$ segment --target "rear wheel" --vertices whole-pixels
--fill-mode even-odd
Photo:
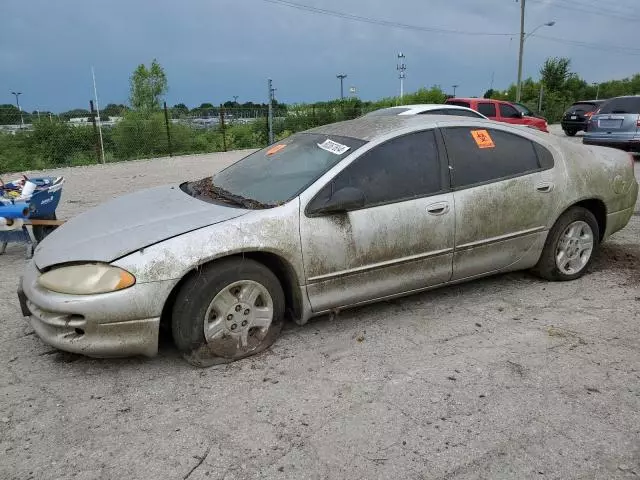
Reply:
[[[586,273],[587,268],[593,258],[593,254],[599,245],[599,227],[595,216],[587,209],[580,207],[573,207],[562,214],[550,231],[548,236],[540,259],[534,270],[539,276],[552,281],[565,281],[577,279]]]
[[[565,129],[564,131],[567,136],[575,136],[577,132],[577,130],[575,129]]]
[[[203,367],[230,362],[259,353],[272,345],[280,333],[284,320],[285,303],[283,290],[276,276],[262,264],[248,259],[229,259],[205,266],[186,281],[178,293],[173,307],[172,330],[174,341],[186,360],[193,365]]]

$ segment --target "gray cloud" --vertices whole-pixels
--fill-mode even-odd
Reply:
[[[63,109],[86,105],[92,93],[90,67],[95,66],[102,103],[127,101],[129,74],[138,63],[158,58],[167,71],[170,88],[168,102],[192,105],[206,101],[219,103],[239,94],[241,100],[262,101],[266,95],[266,77],[273,77],[279,99],[288,102],[321,100],[338,96],[337,72],[348,73],[347,85],[356,85],[361,96],[368,99],[397,94],[398,86],[395,55],[401,49],[407,56],[407,89],[438,84],[447,90],[455,82],[461,95],[481,95],[488,87],[493,73],[495,88],[504,88],[515,80],[520,6],[513,0],[294,0],[301,3],[395,22],[471,31],[514,33],[514,37],[479,37],[395,29],[304,12],[258,0],[112,0],[108,2],[69,0],[53,2],[46,0],[3,0],[0,10],[0,102],[11,102],[10,89],[23,90],[25,109]],[[566,9],[605,9],[613,15],[626,11],[640,18],[640,4],[635,0],[616,1],[528,0],[527,29],[553,19],[556,26],[539,30],[540,34],[594,43],[633,46],[639,23]],[[565,45],[533,36],[526,41],[524,74],[535,76],[546,56],[559,55],[572,57],[574,70],[591,82],[626,76],[639,71],[640,57]]]

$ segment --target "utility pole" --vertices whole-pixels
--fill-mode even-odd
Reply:
[[[402,52],[399,52],[397,56],[398,60],[397,70],[399,71],[400,87],[400,103],[403,104],[404,86],[404,80],[406,77],[406,71],[407,67],[404,61],[406,57]]]
[[[234,99],[234,103],[237,104],[237,100],[239,97],[238,95],[234,95],[233,97]]]
[[[274,143],[273,124],[273,106],[274,90],[272,84],[272,80],[268,78],[268,96],[269,100],[268,107],[268,117],[269,139],[269,144]]]
[[[460,86],[456,84],[454,84],[453,86],[452,84],[453,90],[453,97],[457,96],[456,95],[456,89]]]
[[[516,98],[516,102],[520,102],[521,98],[521,86],[522,74],[523,52],[525,37],[525,6],[526,0],[520,0],[521,6],[520,33],[519,52],[517,82]]]
[[[18,92],[12,91],[11,93],[15,96],[16,100],[16,105],[19,110],[20,114],[21,128],[24,128],[24,124],[22,111],[19,102],[19,97],[22,93],[23,92]]]
[[[339,74],[335,76],[340,80],[340,99],[342,100],[344,99],[344,95],[343,84],[345,78],[347,78],[347,75],[345,74]]]
[[[592,85],[597,87],[596,96],[596,98],[594,99],[598,100],[599,98],[599,90],[600,84],[594,82]]]
[[[538,113],[540,113],[542,112],[542,108],[543,94],[544,88],[542,82],[540,84],[539,98],[538,105]]]

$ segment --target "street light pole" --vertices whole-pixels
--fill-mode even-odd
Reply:
[[[597,88],[596,94],[596,98],[594,99],[598,100],[599,98],[599,90],[600,84],[595,82],[594,81],[593,86],[596,86]]]
[[[342,100],[344,99],[344,95],[343,84],[345,78],[347,78],[347,75],[345,74],[339,74],[335,77],[338,78],[340,81],[340,99]]]
[[[551,26],[555,25],[555,21],[547,22],[538,26],[526,35],[524,30],[525,26],[525,8],[526,0],[520,0],[521,4],[520,38],[517,81],[516,90],[516,102],[520,102],[521,98],[522,82],[523,51],[525,40],[541,27],[546,26],[552,27]]]
[[[24,124],[22,111],[19,102],[19,97],[22,93],[23,92],[18,92],[12,91],[11,93],[15,96],[16,100],[16,105],[19,110],[20,114],[21,128],[24,128]]]
[[[405,63],[406,56],[400,51],[397,56],[398,60],[397,70],[399,71],[400,87],[400,103],[403,104],[404,86],[404,80],[406,77],[406,73],[407,67]]]
[[[459,85],[455,84],[453,86],[452,84],[453,90],[453,96],[454,98],[456,94],[456,90]]]

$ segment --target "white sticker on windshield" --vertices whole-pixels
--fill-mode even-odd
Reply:
[[[323,143],[317,143],[318,147],[337,155],[341,155],[348,151],[351,148],[349,147],[333,141],[327,138]]]

